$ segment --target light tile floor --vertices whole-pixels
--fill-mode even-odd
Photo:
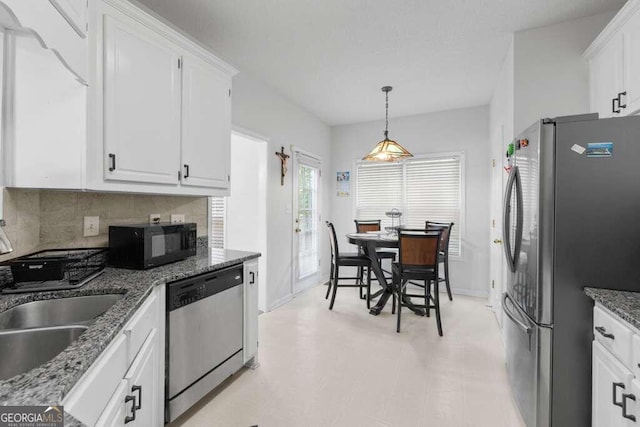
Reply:
[[[255,370],[245,370],[233,377],[176,421],[172,426],[276,427],[295,426],[430,426],[517,427],[524,426],[513,401],[505,367],[504,349],[495,317],[484,299],[454,295],[454,302],[449,302],[444,294],[441,298],[444,336],[438,337],[434,318],[419,317],[403,310],[402,333],[395,333],[395,317],[390,314],[390,303],[378,317],[369,315],[364,302],[358,298],[356,289],[340,288],[333,311],[328,311],[328,303],[324,298],[325,287],[317,287],[278,309],[260,316],[260,366]]]

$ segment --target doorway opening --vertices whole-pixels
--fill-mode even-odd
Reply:
[[[268,144],[265,138],[252,135],[247,131],[233,130],[231,137],[231,195],[226,199],[225,248],[256,252],[260,252],[259,265],[259,275],[258,302],[259,310],[263,312],[267,311],[267,256],[267,152]]]

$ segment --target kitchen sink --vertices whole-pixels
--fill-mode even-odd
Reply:
[[[45,300],[31,302],[19,305],[0,313],[0,330],[48,327],[64,325],[86,325],[90,323],[97,317],[105,312],[123,297],[123,294],[106,294]]]
[[[9,331],[0,332],[0,356],[3,360],[0,364],[0,380],[4,380],[37,367],[52,359],[64,350],[86,330],[87,326],[75,325],[56,327]]]

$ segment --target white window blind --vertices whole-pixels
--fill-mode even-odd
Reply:
[[[393,208],[397,208],[402,210],[403,200],[402,190],[403,184],[403,176],[402,165],[395,163],[363,163],[358,165],[357,173],[356,196],[356,218],[363,220],[382,220],[381,227],[391,226],[391,219],[385,216],[385,212]]]
[[[210,219],[211,223],[211,233],[209,247],[212,248],[225,249],[225,224],[226,202],[226,198],[222,197],[211,197],[211,215]]]
[[[460,156],[455,157],[415,160],[406,163],[406,183],[405,224],[410,227],[423,228],[426,220],[446,223],[455,222],[451,233],[449,245],[449,253],[454,256],[460,256],[461,202],[461,171]]]
[[[381,219],[383,227],[391,224],[391,219],[385,216],[385,212],[397,207],[402,213],[402,224],[409,227],[424,228],[426,221],[454,223],[450,240],[449,253],[453,256],[461,256],[462,223],[463,199],[462,189],[463,185],[462,154],[458,153],[452,155],[419,157],[400,163],[381,164],[371,163],[361,163],[357,164],[356,185],[356,219]]]

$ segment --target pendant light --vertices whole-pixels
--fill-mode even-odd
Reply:
[[[386,110],[386,119],[384,135],[384,140],[379,142],[362,160],[369,161],[380,161],[387,162],[398,161],[406,158],[413,157],[413,155],[403,147],[395,141],[388,139],[388,94],[392,89],[391,85],[382,87],[382,91],[385,92],[386,102],[385,106]]]

